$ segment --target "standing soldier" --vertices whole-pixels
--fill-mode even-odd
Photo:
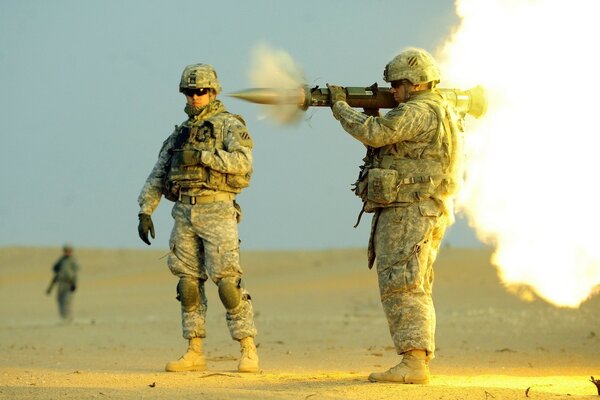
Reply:
[[[393,96],[400,104],[383,116],[368,116],[350,107],[346,102],[346,95],[342,87],[329,85],[334,116],[348,133],[367,146],[367,155],[354,191],[364,202],[363,211],[374,213],[369,244],[369,269],[373,266],[376,256],[380,295],[396,351],[402,358],[400,363],[386,371],[369,374],[369,381],[427,384],[430,378],[428,364],[434,355],[435,312],[432,300],[433,264],[446,228],[453,217],[452,198],[460,175],[461,133],[456,115],[435,88],[440,80],[439,70],[433,57],[422,49],[411,48],[402,52],[387,64],[384,71],[384,80],[391,83]]]
[[[218,287],[219,296],[226,310],[226,320],[232,338],[240,342],[242,351],[237,370],[241,372],[257,372],[259,368],[257,352],[253,339],[257,332],[253,320],[253,310],[249,294],[242,285],[237,224],[241,217],[241,210],[235,201],[235,196],[248,186],[252,169],[252,140],[241,117],[227,112],[223,104],[215,98],[221,90],[216,71],[208,64],[196,64],[185,67],[178,90],[187,97],[185,111],[189,118],[176,128],[163,144],[156,163],[137,199],[140,206],[138,232],[142,240],[149,245],[148,232],[154,239],[154,230],[151,215],[158,205],[162,195],[175,203],[172,210],[174,224],[169,243],[171,251],[167,261],[170,271],[178,277],[177,298],[181,303],[183,336],[189,342],[187,351],[180,359],[166,363],[166,371],[174,372],[207,369],[201,340],[205,337],[205,319],[207,307],[205,283],[209,277]]]
[[[57,287],[57,301],[61,318],[66,321],[72,321],[72,299],[77,287],[77,277],[79,266],[73,254],[73,247],[68,243],[63,246],[63,254],[53,266],[53,278],[45,293],[49,296],[55,284]]]

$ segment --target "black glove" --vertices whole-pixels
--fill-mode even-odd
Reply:
[[[330,95],[329,95],[331,103],[331,107],[333,108],[333,105],[338,101],[346,101],[347,96],[344,88],[340,86],[327,84],[327,86],[329,90]]]
[[[201,164],[201,156],[202,152],[197,150],[182,150],[180,154],[181,164],[185,166],[193,165],[197,165]]]
[[[72,283],[70,287],[71,292],[77,291],[76,290],[76,284],[74,283]]]
[[[153,223],[150,215],[146,214],[139,214],[138,217],[139,217],[138,232],[140,237],[142,241],[149,245],[151,244],[148,238],[148,232],[150,232],[152,238],[154,239],[155,235]]]

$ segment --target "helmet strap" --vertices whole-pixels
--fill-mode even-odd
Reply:
[[[414,85],[408,80],[406,79],[405,78],[402,82],[402,84],[404,88],[404,98],[402,102],[405,102],[410,98],[412,89]]]

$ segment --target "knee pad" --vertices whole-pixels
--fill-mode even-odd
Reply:
[[[227,277],[222,279],[218,284],[218,290],[219,296],[222,302],[226,309],[230,310],[238,306],[241,300],[240,278]]]
[[[197,279],[189,278],[181,278],[177,286],[177,291],[178,295],[177,298],[181,303],[182,307],[184,311],[189,312],[194,311],[198,307],[199,303],[199,283]]]

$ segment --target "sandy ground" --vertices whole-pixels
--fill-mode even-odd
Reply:
[[[59,249],[29,248],[0,248],[0,399],[356,399],[599,399],[597,389],[590,381],[591,374],[600,379],[600,297],[593,298],[578,309],[559,309],[540,301],[524,302],[503,289],[489,260],[489,250],[444,248],[436,265],[435,301],[438,313],[437,356],[431,363],[432,383],[427,386],[368,383],[369,372],[383,370],[397,363],[378,296],[376,273],[366,268],[364,249],[309,252],[242,252],[246,284],[254,299],[262,372],[257,374],[237,374],[238,345],[229,338],[223,311],[214,286],[209,287],[208,337],[205,343],[209,372],[171,373],[162,372],[166,361],[180,357],[187,343],[180,337],[179,304],[174,300],[176,280],[167,270],[163,251],[75,249],[83,269],[74,305],[75,319],[72,324],[59,323],[55,299],[43,293],[51,276],[50,267],[59,255]]]

